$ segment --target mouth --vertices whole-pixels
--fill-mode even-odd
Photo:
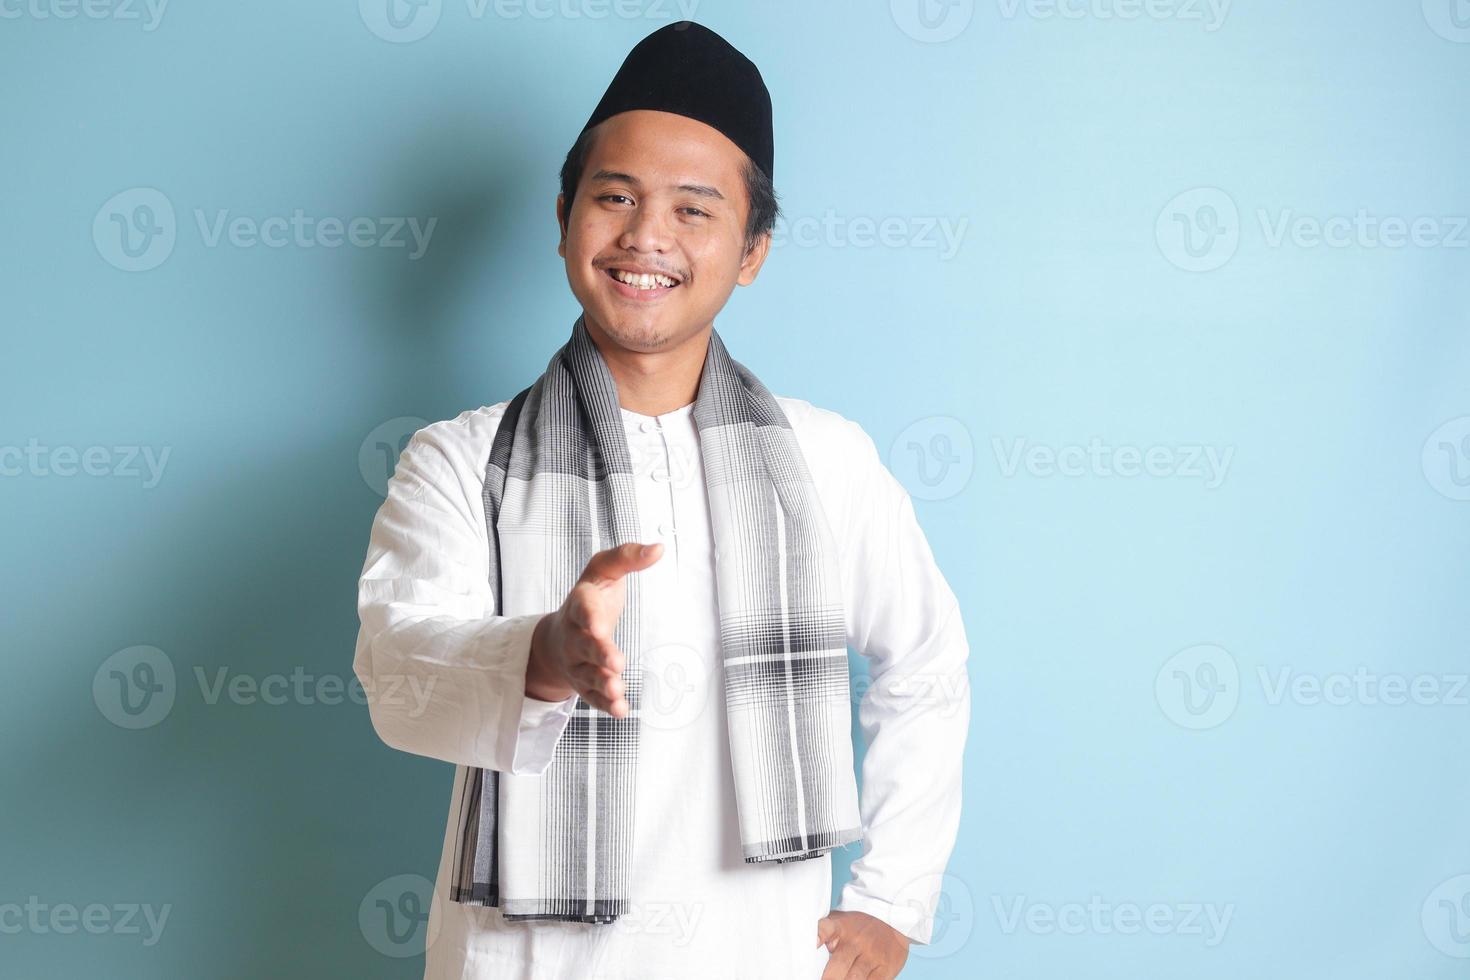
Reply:
[[[619,295],[629,299],[644,301],[661,298],[680,286],[682,281],[673,277],[657,273],[641,273],[610,267],[602,270],[611,283],[615,292]]]

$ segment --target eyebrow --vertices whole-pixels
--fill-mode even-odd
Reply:
[[[623,182],[637,188],[642,186],[638,178],[626,173],[606,170],[598,170],[589,178],[595,183]],[[725,200],[724,195],[712,186],[695,184],[679,184],[676,189],[701,196],[721,200]]]

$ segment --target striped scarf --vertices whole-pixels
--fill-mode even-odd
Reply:
[[[862,837],[852,754],[845,620],[833,537],[793,431],[774,397],[750,371],[730,357],[713,327],[693,409],[712,521],[726,708],[743,859],[750,863],[809,859]],[[644,645],[640,575],[626,576],[625,606],[613,636],[626,661],[622,679],[630,712],[618,719],[578,699],[547,769],[527,776],[465,766],[451,898],[459,903],[499,907],[506,919],[549,919],[607,923],[630,910],[629,884],[642,687],[640,652]],[[557,610],[595,552],[642,539],[635,504],[635,478],[615,381],[580,316],[541,376],[508,404],[489,452],[483,494],[489,541],[489,576],[499,615],[511,616]]]

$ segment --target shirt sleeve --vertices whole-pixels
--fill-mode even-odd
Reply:
[[[860,806],[864,829],[863,855],[852,863],[852,878],[843,889],[836,908],[875,915],[916,943],[930,943],[942,876],[957,835],[961,808],[963,755],[969,720],[968,645],[957,599],[938,568],[906,490],[880,460],[872,438],[853,422],[856,440],[844,527],[843,572],[851,647],[869,661],[870,682],[858,703],[858,719],[868,748],[862,763]]]
[[[380,738],[392,748],[461,765],[521,774],[539,773],[548,766],[577,700],[576,694],[561,702],[540,701],[525,694],[525,675],[533,631],[543,613],[500,617],[489,581],[488,537],[482,501],[484,463],[497,422],[475,421],[462,417],[418,430],[402,453],[375,518],[358,590],[359,629],[353,670],[365,688],[371,721]]]

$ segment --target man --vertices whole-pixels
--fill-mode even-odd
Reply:
[[[767,256],[774,217],[770,99],[756,67],[714,32],[686,20],[650,34],[628,56],[565,162],[556,210],[570,288],[584,311],[539,380],[514,398],[424,427],[404,450],[373,528],[360,586],[355,672],[372,691],[397,678],[429,691],[426,706],[373,698],[371,721],[387,745],[458,765],[427,938],[426,977],[893,978],[912,943],[930,941],[935,890],[958,830],[962,749],[968,724],[967,645],[956,599],[938,570],[906,494],[857,423],[796,398],[774,396],[726,351],[713,322],[737,284],[752,284]],[[870,659],[873,684],[858,709],[867,747],[860,802],[853,767],[847,647]],[[831,848],[862,839],[864,851],[831,909]]]

